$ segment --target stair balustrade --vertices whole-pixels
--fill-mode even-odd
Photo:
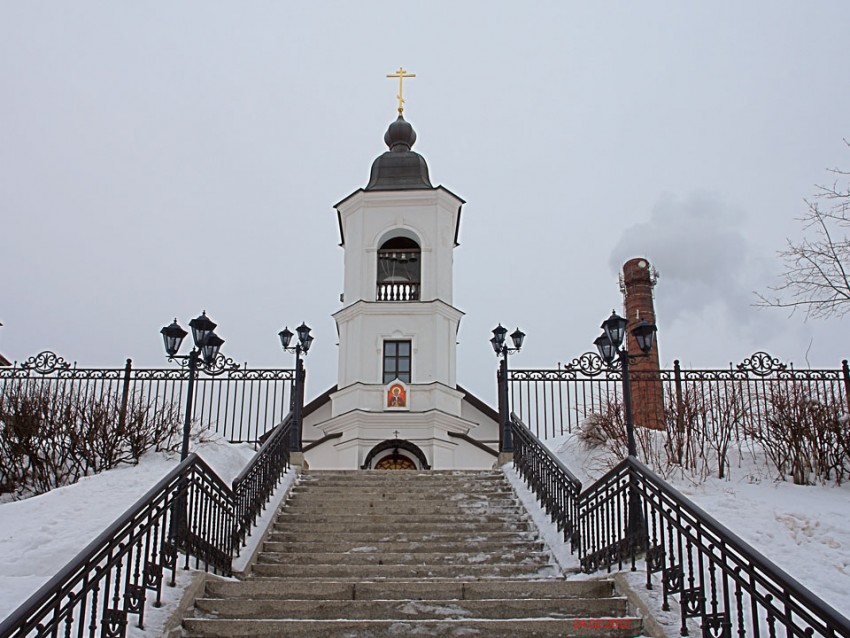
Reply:
[[[239,477],[229,486],[196,454],[191,454],[13,613],[0,624],[0,638],[79,636],[124,637],[131,619],[143,630],[146,605],[152,600],[156,607],[161,603],[163,582],[173,585],[181,551],[185,568],[189,568],[194,556],[194,566],[230,576],[232,560],[289,465],[289,434],[292,421],[290,413],[274,430]]]
[[[630,456],[582,492],[580,483],[515,414],[511,415],[514,444],[514,465],[571,545],[572,551],[578,549],[581,568],[586,573],[630,567],[633,571],[640,556],[645,562],[647,589],[654,588],[653,575],[660,574],[664,611],[676,603],[680,615],[682,636],[688,635],[687,619],[699,619],[704,637],[753,636],[850,637],[850,621],[671,486],[640,461]]]

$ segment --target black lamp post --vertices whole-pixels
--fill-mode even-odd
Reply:
[[[177,354],[184,339],[188,333],[178,324],[176,318],[173,323],[161,329],[168,361],[180,360],[188,363],[189,376],[186,400],[186,405],[181,452],[181,461],[186,459],[188,455],[191,423],[193,410],[194,389],[198,366],[204,366],[211,368],[215,365],[219,352],[224,340],[215,334],[214,330],[217,325],[208,318],[204,311],[201,315],[193,319],[189,323],[193,335],[194,346],[188,355],[181,355]]]
[[[508,404],[508,357],[510,353],[520,351],[526,334],[518,328],[510,335],[514,346],[510,348],[506,343],[507,330],[499,324],[492,332],[493,336],[490,341],[496,355],[501,358],[500,366],[497,375],[499,414],[500,412],[500,452],[513,453],[513,446],[510,422],[510,416]]]
[[[284,351],[289,352],[294,352],[296,356],[296,366],[295,385],[291,401],[291,408],[293,412],[294,426],[291,431],[290,448],[291,452],[300,452],[302,437],[302,416],[304,383],[305,377],[302,356],[307,354],[311,346],[314,337],[310,335],[311,329],[303,322],[296,330],[299,342],[290,348],[290,343],[294,334],[286,326],[279,334],[281,344]]]
[[[623,392],[629,456],[636,457],[630,376],[629,367],[630,360],[648,356],[652,346],[657,327],[642,319],[632,331],[642,354],[638,355],[630,355],[626,349],[620,347],[623,343],[628,321],[613,311],[611,316],[602,323],[603,334],[598,337],[594,342],[603,361],[610,366],[616,358],[621,365],[623,385]]]
[[[628,448],[628,456],[636,459],[636,449],[632,408],[631,385],[629,366],[631,360],[648,356],[657,330],[655,325],[642,320],[631,330],[642,354],[630,355],[622,345],[627,327],[627,320],[613,311],[611,315],[602,325],[603,333],[594,342],[603,361],[610,367],[616,358],[621,365]],[[644,523],[639,496],[633,473],[629,472],[628,538],[633,550],[637,550],[645,545]]]

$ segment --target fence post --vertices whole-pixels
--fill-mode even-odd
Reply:
[[[682,391],[682,383],[680,362],[677,358],[674,362],[674,375],[676,398],[676,407],[677,411],[676,422],[676,427],[678,432],[682,432],[684,429],[684,420],[683,411],[684,405]]]
[[[123,386],[121,402],[119,413],[119,421],[118,425],[119,431],[123,431],[126,423],[126,416],[129,398],[129,390],[132,364],[132,360],[128,358],[125,365],[123,380]]]
[[[848,360],[842,360],[842,368],[845,391],[845,396],[847,405],[848,413],[850,413],[850,366],[848,366]]]

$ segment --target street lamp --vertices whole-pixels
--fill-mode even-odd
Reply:
[[[611,316],[602,323],[603,333],[594,342],[603,361],[610,367],[616,358],[621,366],[623,386],[623,393],[627,435],[628,453],[629,457],[636,458],[636,449],[632,408],[631,386],[629,366],[631,360],[646,357],[650,352],[657,329],[655,325],[642,320],[633,328],[632,333],[642,354],[630,355],[625,347],[621,348],[627,328],[627,320],[613,311]],[[644,523],[638,491],[633,472],[629,470],[628,539],[634,550],[645,546]]]
[[[622,372],[624,405],[626,422],[628,449],[628,456],[636,457],[636,449],[632,408],[631,385],[629,367],[630,361],[648,356],[652,347],[657,327],[642,319],[632,331],[641,352],[639,355],[630,355],[626,349],[620,347],[623,343],[628,321],[613,310],[611,316],[601,324],[603,332],[594,342],[602,359],[610,367],[615,359],[619,361]]]
[[[302,429],[301,416],[303,404],[304,372],[302,354],[306,356],[314,339],[310,334],[311,329],[303,322],[296,330],[299,342],[290,348],[291,339],[295,335],[286,327],[278,333],[283,350],[287,352],[294,352],[296,356],[296,365],[295,384],[290,407],[293,411],[294,426],[291,430],[290,451],[295,452],[301,452]]]
[[[193,409],[194,388],[198,366],[210,369],[216,364],[220,348],[225,341],[213,332],[217,325],[209,319],[204,311],[201,315],[193,319],[189,323],[193,335],[194,346],[188,355],[181,355],[177,354],[184,338],[189,334],[177,323],[176,317],[171,325],[163,327],[160,331],[163,338],[168,361],[180,360],[188,363],[189,375],[181,452],[181,461],[185,460],[188,455],[191,424]]]
[[[514,346],[510,348],[506,343],[507,329],[500,324],[492,331],[493,335],[490,341],[496,356],[502,358],[497,376],[499,394],[498,398],[500,418],[500,452],[513,453],[513,448],[508,401],[508,357],[510,353],[520,351],[526,334],[518,328],[510,335]]]

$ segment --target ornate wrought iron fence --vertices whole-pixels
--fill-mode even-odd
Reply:
[[[646,563],[647,588],[654,588],[653,575],[660,573],[664,610],[669,610],[672,601],[678,605],[682,635],[688,635],[687,619],[699,619],[703,637],[768,636],[850,638],[850,621],[823,601],[634,458],[628,458],[575,497],[575,480],[566,472],[551,472],[559,462],[545,446],[521,443],[514,448],[514,464],[562,530],[573,530],[582,570],[589,572],[635,565],[641,555]],[[512,417],[512,430],[516,441],[533,441],[533,435],[515,413]],[[574,496],[576,508],[561,508],[549,506],[565,491]]]
[[[134,368],[129,358],[123,368],[80,368],[52,352],[45,351],[9,368],[0,368],[0,391],[12,385],[32,386],[41,385],[60,396],[77,395],[83,399],[104,400],[110,397],[120,397],[123,415],[131,402],[143,405],[153,414],[162,406],[172,406],[179,414],[185,400],[188,368]],[[227,369],[232,362],[220,355],[218,365],[199,371],[194,397],[194,416],[200,426],[216,432],[232,442],[254,442],[282,420],[289,411],[295,375],[294,369]]]
[[[194,557],[194,568],[204,567],[226,575],[231,574],[231,562],[289,465],[291,413],[276,428],[229,488],[197,454],[192,454],[153,488],[74,559],[0,625],[0,638],[79,636],[122,638],[133,616],[138,627],[144,628],[145,605],[151,598],[157,606],[161,601],[163,580],[167,577],[174,586],[180,550],[184,553],[184,567],[189,568]]]
[[[654,371],[634,369],[632,375],[636,425],[651,425],[640,421],[641,416],[653,426],[681,432],[697,423],[710,428],[720,424],[733,428],[738,436],[762,430],[777,396],[798,393],[811,400],[834,406],[842,412],[850,412],[850,370],[845,359],[840,369],[795,369],[762,351],[727,369],[699,369],[683,370],[677,359],[673,368]],[[607,367],[596,353],[585,353],[568,364],[554,369],[510,370],[508,375],[510,410],[518,415],[539,438],[546,440],[572,431],[592,413],[603,414],[622,401],[621,371]],[[661,401],[646,404],[650,397],[659,397],[658,393],[640,393],[640,385],[661,384]]]

